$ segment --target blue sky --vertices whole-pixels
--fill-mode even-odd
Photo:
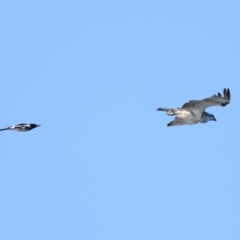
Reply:
[[[61,1],[3,1],[0,12],[1,36],[0,76],[1,80],[1,128],[22,122],[42,124],[41,127],[27,133],[20,133],[8,131],[1,132],[1,159],[0,182],[1,198],[0,239],[9,240],[17,239],[32,240],[72,239],[137,240],[160,239],[167,240],[240,239],[239,146],[239,105],[239,43],[240,1]],[[159,107],[179,107],[189,99],[201,99],[222,91],[226,87],[231,89],[232,103],[224,108],[217,107],[207,110],[217,118],[217,122],[188,126],[167,128],[167,124],[172,118],[161,112],[154,111]]]

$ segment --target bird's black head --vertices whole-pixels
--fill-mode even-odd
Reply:
[[[38,127],[42,126],[41,125],[33,124],[29,124],[31,128],[32,129]]]

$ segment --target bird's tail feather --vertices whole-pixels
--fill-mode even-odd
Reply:
[[[168,113],[166,114],[172,116],[175,115],[175,109],[171,108],[158,108],[157,111],[164,111]]]
[[[5,129],[0,129],[0,131],[9,130],[9,128],[3,128]]]
[[[157,111],[165,111],[172,110],[170,108],[158,108]]]

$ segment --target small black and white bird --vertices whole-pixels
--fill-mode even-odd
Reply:
[[[6,128],[0,129],[0,131],[8,130],[12,130],[16,131],[23,132],[29,131],[37,127],[39,127],[42,125],[32,124],[28,124],[22,123],[20,124],[14,125]]]

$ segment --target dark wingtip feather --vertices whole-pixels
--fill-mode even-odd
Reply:
[[[231,95],[230,94],[230,90],[228,88],[227,91],[227,96],[230,101]]]
[[[224,98],[230,101],[230,96],[231,98],[230,94],[230,92],[229,88],[224,88]]]
[[[225,89],[224,87],[223,94],[224,92],[224,97],[226,97],[227,93],[226,87]]]
[[[229,88],[224,88],[223,92],[224,94],[224,99],[228,101],[229,102],[227,102],[221,105],[224,106],[225,106],[230,103],[230,99],[231,95],[230,97],[230,92]]]

